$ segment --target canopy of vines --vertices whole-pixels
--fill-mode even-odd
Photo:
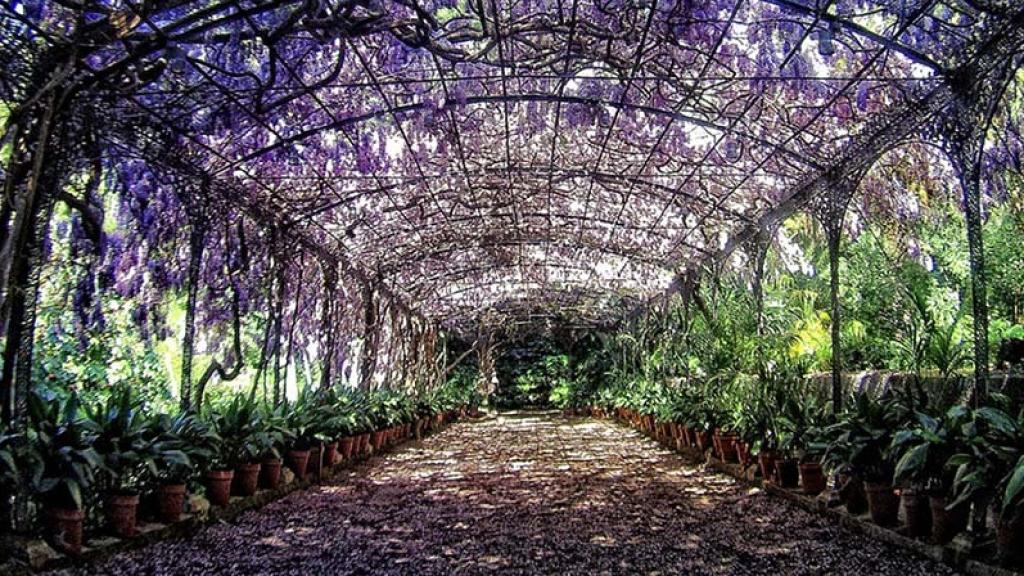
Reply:
[[[404,326],[407,334],[441,329],[470,334],[483,322],[529,328],[551,323],[573,326],[608,325],[684,286],[694,272],[720,264],[794,210],[809,206],[832,223],[843,198],[886,153],[898,149],[896,164],[931,179],[960,178],[968,211],[1002,189],[994,177],[1020,162],[1019,113],[1006,103],[1021,89],[1017,72],[1024,40],[1024,4],[1011,0],[10,0],[0,10],[4,137],[3,293],[10,359],[13,328],[31,319],[34,260],[46,251],[44,229],[57,200],[75,208],[75,249],[95,255],[91,287],[137,298],[139,324],[157,322],[144,294],[201,282],[207,289],[198,313],[208,323],[255,309],[277,309],[285,325],[333,352],[332,334],[358,324]],[[118,223],[104,222],[100,188],[118,194]],[[897,179],[874,178],[865,194],[899,193]],[[949,155],[949,167],[935,166],[923,150],[935,144]],[[75,306],[89,307],[88,290]]]

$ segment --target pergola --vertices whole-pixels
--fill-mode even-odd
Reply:
[[[370,378],[384,332],[394,353],[418,359],[444,329],[471,339],[502,325],[530,331],[551,322],[583,328],[609,326],[693,287],[707,271],[743,249],[759,275],[767,233],[794,210],[811,210],[827,230],[832,264],[835,403],[839,402],[838,250],[846,205],[877,158],[899,147],[940,146],[960,180],[971,254],[976,376],[983,382],[987,372],[985,279],[981,235],[983,172],[1011,156],[1018,140],[990,137],[1004,115],[1006,93],[1015,88],[1024,42],[1024,5],[1014,0],[393,0],[53,0],[4,3],[2,98],[11,108],[3,143],[15,150],[4,170],[2,319],[7,341],[2,379],[4,416],[14,418],[30,384],[34,304],[45,234],[56,201],[88,214],[97,210],[87,190],[78,195],[68,187],[90,170],[115,174],[126,203],[140,208],[139,227],[163,225],[188,230],[190,256],[182,265],[193,313],[201,271],[211,257],[226,260],[234,296],[236,349],[239,294],[247,286],[274,286],[263,305],[276,319],[277,350],[289,323],[318,337],[326,381],[339,364],[336,328],[349,317],[366,338],[361,369]],[[266,265],[250,275],[231,263],[234,223],[269,254]],[[191,316],[183,398],[190,399]],[[298,293],[309,304],[284,314],[285,299]]]

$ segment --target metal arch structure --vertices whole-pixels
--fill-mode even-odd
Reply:
[[[940,130],[972,205],[978,202],[986,127],[1020,64],[1024,7],[1012,0],[720,0],[701,3],[665,0],[90,0],[84,2],[24,0],[0,6],[4,75],[0,96],[9,111],[4,141],[17,151],[4,169],[2,317],[10,346],[4,364],[5,407],[18,397],[13,382],[29,380],[25,361],[31,354],[32,307],[42,234],[63,185],[92,157],[80,142],[96,141],[104,170],[116,173],[129,196],[151,185],[154,170],[196,183],[186,194],[207,196],[210,204],[285,238],[283,250],[309,253],[319,265],[335,266],[345,282],[412,317],[469,335],[481,318],[496,318],[525,330],[552,321],[608,326],[679,288],[679,279],[716,264],[794,211],[822,201],[834,214],[836,182],[854,182],[881,154],[909,136],[940,133],[935,121],[953,116],[963,123]],[[315,317],[325,332],[340,312],[320,301]],[[321,300],[339,297],[326,275]]]

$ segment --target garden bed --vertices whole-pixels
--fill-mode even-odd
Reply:
[[[62,572],[69,575],[183,573],[275,574],[414,574],[424,576],[458,573],[520,574],[547,573],[740,573],[744,574],[865,573],[900,576],[953,574],[946,566],[848,530],[709,469],[684,465],[678,454],[613,425],[589,419],[565,419],[549,414],[519,415],[459,424],[420,443],[354,468],[350,472],[247,513],[232,524],[216,523],[185,539],[171,540]]]
[[[1022,573],[1012,569],[993,565],[984,561],[985,555],[994,553],[992,542],[979,546],[972,546],[965,535],[961,534],[949,544],[939,545],[912,538],[902,533],[902,509],[900,528],[892,529],[873,523],[868,513],[853,515],[840,506],[833,493],[827,491],[815,496],[808,495],[797,489],[786,489],[771,481],[765,481],[759,474],[754,463],[746,466],[721,460],[714,455],[713,450],[704,451],[656,434],[646,434],[652,439],[677,452],[689,461],[696,464],[701,463],[709,468],[756,487],[761,488],[772,495],[786,500],[806,510],[824,515],[843,527],[854,530],[884,542],[898,546],[925,557],[944,563],[965,573],[977,576],[1008,576]],[[630,426],[630,422],[615,418],[609,418],[622,425]]]
[[[137,526],[138,534],[131,538],[120,538],[104,533],[89,534],[83,544],[81,554],[72,556],[56,550],[43,539],[21,536],[14,537],[6,544],[11,559],[0,565],[0,574],[8,575],[27,574],[76,566],[88,566],[117,553],[141,548],[163,541],[188,537],[204,526],[219,522],[231,522],[245,512],[263,507],[294,492],[332,481],[357,465],[418,440],[410,438],[385,448],[377,454],[364,454],[323,469],[317,476],[311,475],[304,479],[297,478],[290,470],[285,470],[280,486],[275,489],[260,489],[254,495],[246,497],[232,496],[227,506],[213,506],[202,496],[194,495],[189,498],[189,512],[183,513],[179,522],[167,524],[154,521],[142,521]],[[450,424],[446,423],[441,427],[424,433],[424,437],[438,433]]]

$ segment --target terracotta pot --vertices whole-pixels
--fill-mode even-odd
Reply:
[[[737,439],[734,443],[738,461],[743,468],[746,468],[750,462],[750,446],[745,441]]]
[[[211,470],[206,473],[204,477],[204,484],[206,488],[206,496],[212,505],[221,506],[225,506],[230,502],[231,487],[234,474],[234,470]]]
[[[259,486],[266,489],[275,490],[279,487],[281,472],[283,461],[277,458],[269,458],[262,461],[259,476]]]
[[[797,460],[790,458],[775,459],[775,470],[777,483],[783,488],[791,489],[799,486],[799,470]]]
[[[385,432],[381,430],[371,432],[371,444],[375,452],[379,452],[382,448],[384,444],[385,440]]]
[[[858,477],[847,475],[840,475],[840,483],[839,496],[846,508],[847,512],[853,515],[859,515],[865,513],[868,509],[868,502],[863,483]]]
[[[286,465],[291,469],[295,476],[300,480],[305,479],[307,466],[310,454],[310,450],[293,450],[287,451],[285,459]]]
[[[84,518],[83,510],[46,507],[44,511],[44,518],[47,531],[46,539],[58,549],[71,555],[80,555],[82,551],[82,529]]]
[[[339,455],[345,460],[351,459],[356,441],[356,438],[349,436],[339,440]]]
[[[881,526],[893,526],[898,523],[899,501],[892,484],[865,483],[865,490],[867,497],[869,511],[874,522]]]
[[[113,534],[121,538],[130,538],[136,535],[136,524],[139,496],[134,494],[113,494],[108,497],[106,504],[106,517]]]
[[[810,495],[816,496],[825,490],[827,486],[827,482],[820,463],[815,462],[799,463],[800,482],[804,493]]]
[[[186,492],[186,484],[160,484],[156,491],[158,519],[165,524],[171,524],[180,521],[181,515],[183,510]]]
[[[735,444],[739,438],[738,435],[728,433],[730,434],[723,434],[720,438],[720,455],[723,462],[736,463],[738,462],[738,456]]]
[[[937,544],[947,544],[958,534],[967,528],[969,517],[969,504],[963,503],[951,510],[947,510],[948,500],[943,496],[931,496],[929,500],[932,522],[932,531],[931,535],[932,541]]]
[[[696,431],[696,439],[698,448],[703,452],[707,451],[711,447],[712,441],[712,436],[709,432],[705,431]]]
[[[309,476],[311,475],[315,477],[320,475],[322,462],[321,457],[321,451],[319,447],[310,449],[306,469],[306,475]]]
[[[1024,516],[1006,520],[999,517],[999,510],[994,510],[997,519],[996,524],[996,531],[997,553],[1000,563],[1007,566],[1017,566],[1024,563]]]
[[[758,462],[762,478],[766,481],[775,482],[775,464],[776,456],[771,451],[763,450],[758,455]]]
[[[901,497],[907,529],[907,534],[914,538],[922,538],[930,536],[932,529],[932,517],[931,513],[930,502],[926,495],[915,490],[902,490]]]
[[[337,463],[338,459],[337,451],[338,443],[336,442],[332,442],[324,445],[323,464],[326,467],[332,467]]]
[[[232,493],[236,495],[246,497],[251,496],[256,493],[261,469],[261,463],[249,463],[237,466],[234,471],[234,475],[232,485]]]

